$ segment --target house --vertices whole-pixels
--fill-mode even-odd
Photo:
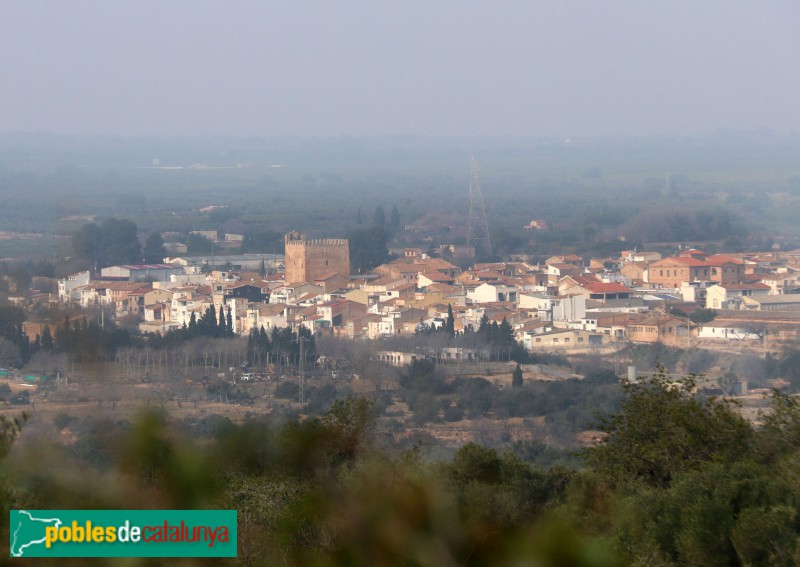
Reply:
[[[800,294],[791,294],[787,295],[769,295],[753,297],[744,297],[742,303],[742,307],[747,310],[768,311],[800,310]]]
[[[677,346],[686,345],[691,335],[691,325],[686,319],[670,316],[651,315],[641,319],[630,321],[626,326],[626,335],[629,341],[637,343],[655,343],[659,342],[669,345]]]
[[[657,252],[651,252],[639,251],[633,250],[635,251],[622,251],[620,254],[620,261],[623,263],[651,263],[662,259],[662,255]]]
[[[532,219],[529,224],[523,227],[524,230],[548,230],[549,226],[544,220],[538,219]]]
[[[381,337],[390,337],[398,335],[406,334],[410,335],[414,333],[419,322],[425,318],[426,314],[424,311],[416,309],[408,309],[404,310],[395,310],[382,317],[378,323],[369,322],[369,338],[373,339]]]
[[[697,331],[697,337],[701,339],[706,339],[723,340],[735,342],[754,341],[758,341],[762,340],[762,334],[752,329],[748,329],[746,324],[731,322],[727,323],[717,320],[701,325]]]
[[[362,316],[354,318],[346,322],[345,326],[347,335],[349,339],[365,338],[369,338],[369,334],[370,324],[378,325],[383,317],[380,315],[368,313]]]
[[[518,291],[516,287],[497,282],[485,283],[478,286],[472,291],[467,294],[467,298],[475,303],[484,303],[507,302],[516,303],[518,299]]]
[[[282,328],[287,326],[290,308],[283,304],[272,303],[268,304],[253,303],[247,305],[245,312],[245,318],[240,324],[240,331],[243,335],[249,333],[253,328],[258,329],[262,327],[267,330],[277,327]]]
[[[417,287],[424,288],[439,283],[447,285],[452,285],[456,279],[442,272],[435,271],[437,272],[427,272],[418,274],[417,283]]]
[[[627,262],[623,263],[620,269],[620,273],[626,281],[635,286],[640,286],[644,284],[645,280],[645,275],[649,266],[648,262],[640,261],[636,261],[632,262]]]
[[[743,305],[743,297],[759,297],[769,295],[771,290],[770,286],[759,283],[754,284],[733,284],[723,285],[719,284],[710,286],[706,290],[705,308],[709,309],[741,309]]]
[[[91,275],[89,271],[85,271],[70,275],[63,279],[59,280],[58,285],[58,293],[59,301],[65,303],[76,302],[81,298],[79,293],[72,294],[78,287],[88,285],[91,279]]]
[[[576,276],[583,272],[581,268],[569,263],[548,263],[547,266],[548,282],[552,284],[557,284],[564,276]]]
[[[579,268],[583,265],[583,260],[580,256],[572,254],[565,255],[561,255],[553,256],[547,259],[545,263],[548,265],[555,264],[567,264],[572,265]]]
[[[745,264],[742,260],[726,255],[712,255],[705,258],[705,262],[710,266],[710,280],[722,285],[733,285],[743,283],[745,271]]]
[[[138,264],[136,265],[122,265],[106,267],[101,269],[101,277],[106,278],[119,278],[131,281],[143,281],[147,280],[156,281],[170,281],[170,276],[182,274],[184,271],[183,267],[172,264]]]
[[[213,242],[217,242],[219,240],[218,236],[218,232],[215,230],[193,230],[188,234],[194,235],[201,236]]]
[[[761,282],[769,286],[771,295],[791,294],[800,292],[800,274],[793,272],[785,272],[761,276]]]
[[[542,333],[526,333],[523,343],[527,350],[532,351],[545,348],[550,349],[567,349],[585,347],[598,347],[608,342],[608,337],[600,333],[578,329],[555,329],[551,331]]]
[[[325,292],[329,292],[341,289],[346,289],[350,282],[349,277],[337,272],[332,272],[328,271],[321,274],[313,280],[314,285],[322,287]]]
[[[701,281],[710,281],[711,266],[703,260],[688,256],[683,257],[670,257],[651,263],[646,273],[645,281],[651,289],[668,288],[679,288],[686,283]]]
[[[223,295],[225,300],[232,298],[239,299],[245,299],[249,302],[260,303],[268,303],[270,297],[269,292],[265,294],[261,286],[250,284],[238,284],[223,290]]]
[[[363,304],[345,299],[341,299],[320,304],[316,306],[317,313],[322,318],[316,322],[316,328],[332,328],[341,327],[347,323],[351,319],[363,316],[367,313],[367,307]]]
[[[208,295],[199,293],[195,290],[180,289],[174,293],[170,303],[170,314],[169,321],[175,323],[179,326],[187,325],[188,326],[191,320],[192,313],[194,313],[196,320],[199,320],[206,311],[212,304],[212,298]]]
[[[324,288],[308,283],[296,283],[292,284],[286,284],[273,289],[270,298],[270,302],[274,303],[293,304],[297,304],[302,301],[304,297],[306,298],[311,294],[319,294],[324,292]]]

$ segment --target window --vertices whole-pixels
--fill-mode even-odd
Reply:
[[[577,342],[584,342],[584,338],[582,337],[578,337]]]

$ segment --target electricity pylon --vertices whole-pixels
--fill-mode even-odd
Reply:
[[[471,161],[469,188],[469,208],[467,245],[475,248],[476,256],[479,255],[481,249],[490,256],[492,252],[488,222],[485,204],[480,185],[479,177],[480,169],[477,160],[472,156]]]

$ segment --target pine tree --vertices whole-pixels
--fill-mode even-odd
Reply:
[[[477,333],[481,335],[489,335],[490,324],[489,320],[488,315],[484,312],[479,322],[479,327]]]
[[[509,361],[511,358],[512,352],[517,345],[518,344],[515,337],[513,329],[509,322],[504,317],[496,332],[496,342],[498,347],[504,355],[508,355]]]
[[[227,332],[229,337],[235,336],[235,328],[234,330],[232,311],[230,306],[227,311],[227,321],[226,319],[227,327]]]
[[[394,230],[398,230],[400,223],[400,217],[399,212],[396,205],[394,205],[390,213],[389,222],[390,227]]]

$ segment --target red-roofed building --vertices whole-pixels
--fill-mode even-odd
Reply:
[[[668,257],[650,264],[647,273],[647,282],[650,288],[678,288],[687,283],[701,281],[710,281],[711,273],[711,267],[707,262],[689,256],[684,257]]]

